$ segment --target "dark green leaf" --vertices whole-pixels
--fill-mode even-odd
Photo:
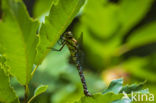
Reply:
[[[123,79],[116,79],[118,80],[114,80],[110,83],[109,87],[102,93],[114,92],[113,93],[117,94],[121,91],[123,83]]]
[[[126,92],[125,93],[129,94],[133,91],[134,92],[143,92],[143,90],[142,89],[145,84],[145,82],[139,84],[135,84],[129,85],[123,86],[123,87],[120,91],[120,93]],[[148,93],[148,91],[145,90],[144,93],[145,93],[145,91]]]

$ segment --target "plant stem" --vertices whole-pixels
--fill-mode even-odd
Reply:
[[[35,97],[34,95],[32,98],[31,97],[27,103],[31,103],[31,102]]]
[[[28,96],[29,92],[29,88],[28,85],[25,85],[25,94],[24,103],[27,103]]]
[[[38,67],[38,65],[36,65],[36,66],[32,72],[31,75],[32,78],[34,74]]]

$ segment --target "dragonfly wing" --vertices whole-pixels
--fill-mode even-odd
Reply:
[[[78,42],[80,50],[83,50],[83,32],[81,32],[79,39],[78,37]]]
[[[79,57],[78,57],[81,64],[82,65],[83,65],[85,56],[83,46],[83,32],[81,32],[81,33],[77,41],[78,41],[79,47]]]

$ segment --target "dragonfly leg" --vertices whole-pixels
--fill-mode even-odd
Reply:
[[[65,43],[66,45],[65,40],[62,44],[61,48],[59,49],[52,48],[48,47],[48,49],[52,49],[54,51],[61,51],[65,45]]]
[[[52,48],[53,51],[60,51],[64,48],[65,44],[64,42],[62,46],[60,49],[58,49]]]
[[[60,45],[63,45],[65,41],[66,40],[61,39],[56,42]]]

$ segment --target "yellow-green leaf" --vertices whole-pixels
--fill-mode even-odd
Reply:
[[[36,32],[38,27],[38,23],[30,18],[22,1],[10,0],[2,0],[2,6],[3,14],[2,21],[0,21],[0,53],[6,57],[7,63],[10,67],[10,70],[9,70],[12,75],[15,76],[20,83],[20,84],[24,85],[28,83],[31,77],[31,73],[35,57],[36,53],[36,46],[38,42],[38,37],[37,39]]]
[[[0,64],[0,102],[3,103],[19,103],[19,101],[13,89],[10,85],[9,83],[10,81],[9,76],[5,73],[3,69],[4,69]]]
[[[34,95],[28,102],[28,103],[32,103],[31,102],[36,96],[38,96],[43,93],[48,89],[48,85],[42,85],[37,88],[36,89],[34,93]]]
[[[46,85],[42,85],[38,87],[35,91],[34,96],[37,96],[41,94],[47,90],[48,88],[48,86]]]

